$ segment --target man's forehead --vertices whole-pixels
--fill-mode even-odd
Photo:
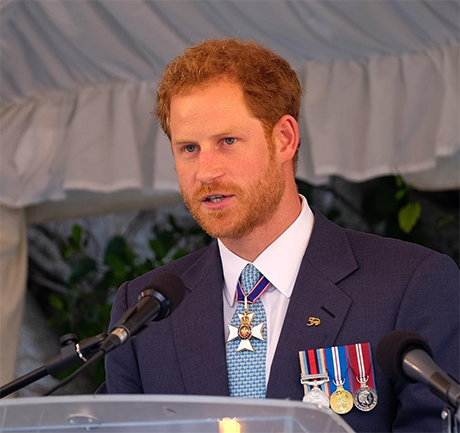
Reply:
[[[171,97],[170,112],[170,120],[182,121],[181,117],[200,117],[201,112],[207,112],[211,115],[210,119],[213,119],[216,112],[223,113],[231,118],[235,116],[235,112],[241,112],[252,117],[247,104],[244,93],[240,85],[232,82],[224,81],[194,88],[193,90],[184,94],[177,94]]]
[[[192,141],[201,135],[209,138],[224,135],[242,134],[246,132],[254,131],[254,122],[261,122],[253,114],[249,108],[241,85],[230,80],[224,80],[208,83],[204,86],[196,87],[193,91],[183,94],[175,95],[171,98],[170,115],[170,127],[172,143],[182,143]]]
[[[201,81],[187,83],[183,84],[177,92],[173,92],[171,98],[175,96],[186,96],[205,89],[216,86],[228,84],[232,85],[236,85],[242,89],[241,83],[236,76],[225,74],[221,74]]]

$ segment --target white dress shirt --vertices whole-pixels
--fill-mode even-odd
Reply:
[[[314,216],[305,198],[301,195],[302,209],[298,217],[284,233],[279,237],[257,257],[253,264],[270,282],[270,286],[261,298],[265,309],[267,320],[267,333],[266,383],[268,382],[271,366],[294,285],[300,268],[301,262],[309,242],[314,222]],[[223,306],[224,326],[228,338],[228,326],[236,310],[235,293],[238,279],[243,269],[249,262],[241,258],[229,250],[219,239],[218,244],[223,267],[224,281],[224,299]]]

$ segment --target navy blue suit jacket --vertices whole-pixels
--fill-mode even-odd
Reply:
[[[459,274],[457,266],[449,257],[416,245],[340,228],[316,211],[314,227],[294,288],[271,369],[266,398],[302,400],[303,388],[300,383],[298,351],[370,341],[374,354],[381,338],[393,329],[408,329],[419,333],[431,345],[435,361],[446,371],[458,379],[459,365]],[[136,303],[138,294],[159,273],[172,272],[180,276],[189,292],[183,302],[169,318],[153,323],[134,339],[106,357],[107,393],[191,394],[229,396],[223,318],[223,274],[217,243],[208,247],[146,274],[120,287],[112,311],[112,325],[125,310]],[[355,408],[343,417],[356,431],[409,431],[420,432],[441,430],[440,414],[443,403],[422,385],[396,383],[385,377],[374,361],[379,403],[371,412],[362,412]],[[309,316],[321,318],[320,326],[307,326]]]

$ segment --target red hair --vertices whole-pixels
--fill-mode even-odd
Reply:
[[[223,77],[233,80],[241,85],[249,111],[262,122],[268,136],[272,133],[274,126],[282,116],[288,114],[298,120],[299,116],[302,92],[299,80],[296,73],[287,61],[268,48],[262,46],[253,41],[244,41],[234,38],[225,38],[221,39],[208,40],[186,49],[181,56],[176,57],[166,68],[157,90],[157,107],[155,113],[165,133],[171,139],[170,122],[170,107],[172,95],[186,94],[196,87],[213,81],[217,81]],[[297,152],[294,159],[294,167],[298,157]]]

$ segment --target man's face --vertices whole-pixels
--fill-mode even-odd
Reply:
[[[213,237],[235,239],[247,235],[257,227],[263,226],[277,210],[285,188],[285,180],[280,165],[277,161],[275,144],[271,139],[267,140],[262,123],[248,112],[241,85],[226,80],[197,87],[190,94],[173,96],[171,102],[171,143],[181,191],[188,208],[199,224]]]

